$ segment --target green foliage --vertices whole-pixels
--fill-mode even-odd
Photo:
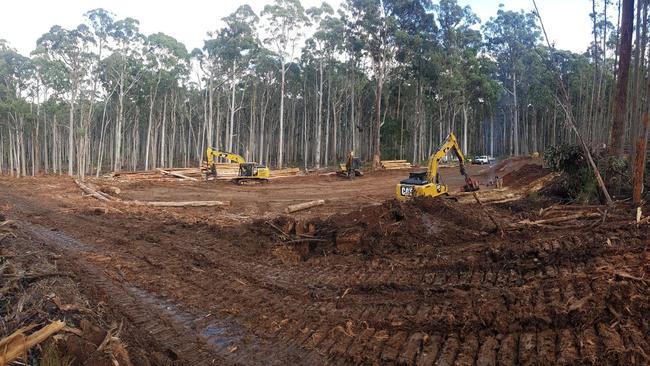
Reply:
[[[546,167],[557,172],[565,172],[578,170],[586,166],[586,161],[581,148],[577,145],[562,144],[562,145],[548,147],[543,154],[543,159]]]
[[[546,166],[552,170],[562,174],[550,187],[545,192],[569,201],[588,202],[598,199],[598,189],[596,181],[591,170],[588,165],[582,149],[577,145],[573,145],[561,144],[563,145],[554,146],[547,148],[543,155],[543,159]]]
[[[549,192],[566,200],[582,202],[597,202],[601,198],[598,184],[581,147],[577,145],[563,144],[547,148],[543,155],[544,164],[552,170],[561,173],[560,177],[551,187]],[[607,187],[610,194],[615,197],[629,195],[632,188],[631,183],[632,179],[629,175],[629,166],[625,160],[610,156],[603,150],[591,150],[591,154]]]

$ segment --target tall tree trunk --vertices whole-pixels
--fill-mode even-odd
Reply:
[[[375,124],[374,128],[372,132],[373,156],[373,169],[380,169],[381,159],[380,132],[381,126],[381,111],[383,88],[383,66],[379,66],[379,71],[377,75],[377,81],[375,94]]]
[[[234,122],[235,113],[235,104],[236,90],[235,85],[236,87],[235,72],[235,61],[233,61],[231,72],[231,91],[230,114],[230,119],[228,133],[228,139],[227,150],[232,153],[233,149],[234,127],[235,121]]]
[[[519,135],[519,114],[518,97],[516,81],[517,80],[516,76],[516,72],[513,65],[512,79],[513,97],[514,110],[513,117],[513,123],[512,140],[512,144],[514,148],[514,155],[517,156],[520,154]]]
[[[73,177],[74,173],[73,169],[74,159],[74,95],[69,103],[69,120],[68,149],[68,175]]]
[[[281,65],[281,83],[280,92],[281,96],[280,101],[279,131],[278,156],[277,166],[280,170],[283,166],[284,138],[284,107],[285,85],[286,68],[285,66],[284,59]]]
[[[321,158],[322,123],[322,115],[323,93],[323,63],[324,62],[320,61],[319,66],[319,90],[318,94],[319,96],[316,129],[316,134],[315,155],[314,159],[316,169],[320,168]]]
[[[619,51],[619,64],[615,98],[613,112],[614,113],[611,130],[610,153],[618,157],[622,157],[624,152],[624,144],[625,124],[627,109],[627,93],[631,55],[634,9],[634,0],[623,0],[623,4],[621,24],[621,31]]]

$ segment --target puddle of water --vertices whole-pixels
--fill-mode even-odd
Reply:
[[[160,310],[164,314],[176,323],[188,328],[201,335],[207,343],[217,348],[224,348],[237,343],[241,340],[241,331],[237,325],[225,320],[216,319],[213,314],[209,317],[203,316],[199,317],[181,309],[177,305],[156,296],[140,288],[131,285],[125,288],[130,293],[145,303]]]

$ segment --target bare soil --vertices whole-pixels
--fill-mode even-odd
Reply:
[[[622,207],[608,211],[607,218],[594,224],[560,228],[539,226],[499,233],[478,205],[463,205],[445,199],[420,199],[402,204],[393,199],[395,183],[407,175],[406,171],[373,172],[352,181],[333,176],[313,176],[277,179],[265,185],[241,187],[224,182],[125,182],[102,180],[94,183],[120,188],[120,198],[144,200],[230,200],[233,205],[223,208],[160,208],[108,206],[82,195],[70,178],[44,177],[16,180],[0,179],[0,205],[9,218],[17,219],[22,240],[12,240],[12,245],[55,255],[57,269],[70,273],[90,307],[100,305],[127,325],[122,337],[128,349],[141,356],[138,364],[219,364],[273,365],[370,364],[437,365],[593,364],[642,365],[650,364],[650,290],[647,278],[650,271],[649,225],[634,225],[632,214]],[[491,212],[504,224],[538,219],[539,208],[535,202],[519,201],[490,207]],[[538,160],[522,159],[502,165],[501,177],[528,164],[510,184],[523,184],[541,173]],[[326,198],[326,205],[289,215],[283,213],[288,204]],[[464,183],[453,167],[441,172],[454,191]],[[495,168],[470,167],[470,172],[483,183],[496,173]]]

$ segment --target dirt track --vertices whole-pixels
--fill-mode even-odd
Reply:
[[[277,180],[264,187],[236,187],[220,182],[205,189],[206,183],[181,184],[173,182],[120,185],[125,199],[230,199],[234,206],[226,210],[123,208],[98,209],[99,203],[80,196],[76,186],[67,178],[0,180],[0,205],[10,205],[9,214],[21,221],[22,234],[35,247],[62,255],[57,265],[75,274],[82,288],[95,302],[104,301],[114,313],[131,323],[129,345],[145,349],[153,363],[200,364],[371,364],[388,363],[424,365],[601,364],[650,364],[650,302],[647,275],[649,271],[648,225],[638,228],[612,213],[603,224],[559,230],[546,228],[512,231],[502,237],[493,231],[477,207],[425,202],[402,205],[391,202],[376,206],[393,195],[394,183],[406,174],[399,171],[374,174],[351,183],[334,177],[311,177]],[[327,206],[293,216],[316,223],[319,242],[309,245],[304,261],[290,261],[282,255],[279,235],[264,222],[282,223],[282,218],[271,221],[287,204],[315,198],[331,200]],[[493,208],[504,222],[535,217],[537,208],[515,204]],[[336,246],[335,236],[351,230],[360,232],[362,246],[345,254]],[[334,212],[342,213],[330,220],[324,219]],[[456,188],[462,181],[447,179]]]

